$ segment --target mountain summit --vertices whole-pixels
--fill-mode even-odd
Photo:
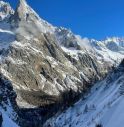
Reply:
[[[38,36],[36,37],[40,36],[39,34],[48,32],[52,33],[54,31],[54,27],[39,17],[35,11],[29,6],[25,0],[20,0],[19,5],[18,5],[16,10],[14,14],[11,18],[11,23],[14,28],[16,28],[14,27],[18,28],[18,32],[21,34],[23,34],[23,33],[31,37],[32,36]],[[25,36],[24,34],[23,36]]]
[[[14,14],[17,19],[15,19],[21,21],[22,20],[26,20],[26,15],[28,12],[27,13],[28,9],[28,6],[25,0],[19,0],[19,4],[15,12],[15,14]]]

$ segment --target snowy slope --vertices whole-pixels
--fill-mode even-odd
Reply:
[[[2,127],[20,127],[12,120],[11,116],[12,117],[11,115],[13,114],[11,110],[12,110],[12,107],[9,107],[8,111],[6,111],[0,107],[0,112],[2,115],[3,120]],[[13,117],[14,117],[14,116],[13,115]]]
[[[47,122],[44,126],[44,127],[48,127],[50,124],[50,127],[94,127],[98,124],[102,124],[103,126],[104,127],[123,127],[124,123],[124,115],[123,111],[124,103],[124,67],[120,67],[117,69],[112,73],[104,80],[100,82],[99,82],[92,88],[90,92],[85,98],[86,99],[82,99],[73,106],[69,108],[66,112],[64,112],[59,115],[57,115],[49,120]]]
[[[1,123],[1,116],[2,118],[2,127],[18,127],[18,125],[16,123],[18,119],[18,116],[15,110],[16,105],[15,100],[16,95],[14,91],[13,90],[12,85],[11,87],[11,82],[4,77],[4,76],[0,74],[0,125]]]
[[[124,39],[122,38],[114,37],[112,38],[108,38],[102,41],[98,41],[93,39],[89,42],[92,48],[95,52],[99,59],[104,60],[111,62],[115,63],[113,62],[117,61],[120,62],[124,57],[123,58],[124,54],[124,45],[123,47],[124,43]]]

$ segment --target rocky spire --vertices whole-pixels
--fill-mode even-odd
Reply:
[[[31,19],[35,18],[35,20],[38,16],[37,15],[33,10],[27,3],[26,0],[19,0],[19,3],[16,9],[13,18],[12,16],[12,21],[16,23],[20,22],[21,21],[27,21],[27,19],[30,15],[30,18],[33,18]]]
[[[12,28],[21,28],[21,31],[23,28],[23,31],[27,32],[27,31],[31,33],[33,32],[33,34],[36,34],[36,32],[38,36],[40,32],[41,33],[46,33],[48,30],[48,32],[52,32],[54,31],[54,27],[39,17],[37,13],[27,4],[26,0],[19,0],[19,3],[16,9],[14,14],[11,19]],[[22,34],[22,31],[21,32]]]
[[[16,10],[14,15],[16,20],[24,20],[27,12],[27,4],[25,0],[19,0],[19,3]]]
[[[26,1],[24,0],[19,0],[19,4],[17,8],[18,11],[24,13],[28,12],[27,11],[27,8],[28,6]]]
[[[20,4],[25,4],[26,6],[26,0],[19,0]]]

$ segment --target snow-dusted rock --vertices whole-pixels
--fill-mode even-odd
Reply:
[[[11,8],[10,4],[2,1],[0,1],[0,21],[5,20],[7,20],[14,12],[15,11]]]
[[[85,85],[96,81],[103,77],[107,71],[110,65],[103,66],[103,64],[99,64],[96,57],[90,53],[85,50],[80,49],[77,45],[76,38],[71,32],[66,29],[62,28],[57,28],[48,23],[39,17],[33,9],[27,4],[25,0],[21,0],[14,14],[11,16],[8,25],[9,27],[6,31],[1,28],[1,32],[8,33],[3,35],[6,40],[2,40],[1,45],[1,64],[0,69],[1,73],[7,77],[12,83],[14,88],[17,93],[17,102],[19,106],[26,106],[21,104],[29,103],[29,105],[39,106],[42,104],[42,97],[41,100],[41,104],[39,105],[39,101],[35,101],[35,104],[31,98],[31,94],[35,91],[39,92],[48,94],[49,95],[53,95],[57,96],[66,90],[72,89],[75,91],[79,90],[83,90],[84,86],[85,81]],[[73,44],[73,48],[78,47],[75,49],[76,55],[75,53],[76,57],[72,56],[73,55],[67,53],[61,46],[59,42],[59,38],[60,36],[68,42]],[[57,31],[63,31],[60,35]]]

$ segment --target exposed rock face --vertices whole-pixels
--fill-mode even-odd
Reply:
[[[59,43],[63,46],[67,48],[74,48],[78,50],[81,49],[80,45],[78,45],[77,39],[75,35],[69,30],[65,28],[59,27],[61,28],[56,28],[56,32],[55,30],[56,36],[57,38]]]
[[[51,33],[53,32],[55,28],[50,24],[45,21],[38,16],[31,7],[27,4],[25,0],[20,1],[22,0],[20,0],[19,4],[14,14],[10,19],[11,19],[11,25],[15,28],[16,32],[26,37],[27,36],[31,37],[34,36],[38,38],[39,37],[41,33],[45,33],[47,32]]]
[[[6,71],[7,75],[6,75],[11,81],[14,85],[14,87],[18,93],[20,91],[24,91],[26,92],[30,90],[31,91],[42,91],[48,94],[53,95],[58,95],[63,91],[72,88],[72,89],[77,91],[78,89],[82,90],[84,86],[83,85],[83,81],[91,82],[93,78],[99,79],[102,75],[102,69],[93,56],[91,56],[87,53],[83,54],[79,54],[79,61],[78,61],[65,53],[62,50],[57,44],[55,39],[52,35],[46,34],[40,35],[40,39],[36,40],[29,40],[23,39],[23,41],[17,42],[15,44],[11,45],[6,56],[7,56],[4,61],[4,64],[1,65],[2,69],[2,72]],[[16,101],[20,102],[20,99]]]

